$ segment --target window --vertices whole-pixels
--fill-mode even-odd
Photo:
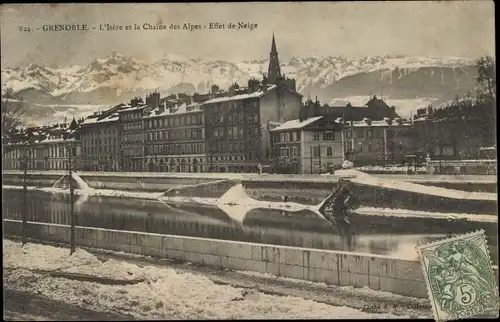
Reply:
[[[318,146],[314,146],[313,149],[313,158],[319,158],[320,154],[320,147]]]
[[[334,132],[330,131],[328,131],[323,133],[323,140],[328,141],[333,141],[335,138]]]
[[[292,157],[296,157],[297,155],[297,147],[292,147]]]
[[[332,156],[333,154],[333,149],[330,145],[328,148],[327,146],[327,156]]]
[[[373,129],[369,129],[368,132],[368,138],[372,138],[373,136]]]
[[[285,142],[285,133],[280,133],[280,142]]]
[[[320,132],[313,132],[313,140],[315,141],[319,141],[320,139]]]
[[[284,153],[285,150],[282,146],[280,149],[280,156],[282,156],[283,158],[285,151]]]
[[[301,131],[296,131],[296,140],[299,141],[301,140]]]
[[[367,146],[368,152],[372,152],[372,143],[369,141]]]

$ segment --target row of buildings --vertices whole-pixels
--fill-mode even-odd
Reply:
[[[178,94],[161,98],[157,91],[144,98],[133,98],[128,104],[120,104],[72,123],[35,129],[31,129],[29,146],[39,152],[31,154],[33,161],[31,166],[41,169],[67,169],[67,155],[62,147],[71,143],[74,167],[82,170],[93,171],[222,172],[256,172],[263,168],[282,173],[321,173],[337,167],[347,158],[358,164],[375,164],[402,163],[418,151],[430,151],[419,139],[418,131],[428,131],[419,122],[401,120],[395,109],[376,97],[371,97],[364,106],[328,106],[309,99],[303,104],[303,96],[296,91],[295,80],[282,76],[275,40],[273,35],[268,72],[261,80],[250,79],[246,87],[241,87],[236,84],[224,91],[213,85],[209,93],[192,95]],[[21,152],[25,145],[16,143],[14,139],[4,151],[3,169],[19,169]],[[44,139],[34,136],[38,134],[47,132]]]

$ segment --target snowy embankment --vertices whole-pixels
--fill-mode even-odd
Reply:
[[[432,186],[428,186],[409,182],[402,180],[390,180],[371,175],[357,170],[339,170],[334,173],[337,175],[351,176],[350,181],[360,185],[367,185],[396,190],[402,190],[410,192],[431,195],[454,199],[478,200],[491,201],[497,201],[497,193],[474,192],[464,191]]]
[[[122,261],[110,260],[101,263],[94,255],[79,249],[70,257],[68,249],[29,243],[23,248],[20,243],[4,240],[4,267],[9,269],[4,281],[6,287],[46,296],[52,299],[101,311],[127,313],[138,319],[232,319],[259,318],[308,318],[337,319],[341,318],[360,319],[371,318],[375,319],[402,318],[391,314],[370,314],[352,308],[327,305],[298,297],[267,295],[256,290],[250,291],[229,286],[217,285],[205,276],[189,273],[182,273],[167,267],[142,267]],[[132,285],[111,286],[88,282],[80,282],[62,278],[53,278],[46,274],[34,273],[31,269],[57,270],[120,279],[129,279],[146,278],[145,282]]]

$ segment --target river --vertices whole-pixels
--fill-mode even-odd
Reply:
[[[372,216],[351,216],[351,225],[347,233],[342,233],[326,224],[310,213],[289,213],[284,216],[280,212],[269,210],[252,210],[241,225],[233,223],[223,211],[205,208],[179,208],[169,206],[158,201],[113,197],[92,196],[88,197],[76,196],[75,210],[77,215],[77,225],[81,226],[201,237],[312,248],[339,250],[388,255],[406,259],[416,259],[415,245],[443,238],[454,234],[468,232],[479,229],[485,229],[493,261],[498,264],[498,236],[496,224],[465,221],[452,221],[440,219],[403,218]],[[69,194],[57,194],[39,191],[28,191],[28,221],[34,221],[70,225]],[[22,190],[3,189],[2,212],[4,218],[22,220]]]

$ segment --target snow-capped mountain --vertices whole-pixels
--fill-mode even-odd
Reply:
[[[85,66],[76,66],[52,68],[31,64],[20,67],[2,69],[2,90],[9,88],[21,95],[26,102],[42,105],[104,105],[127,101],[133,96],[145,94],[153,90],[159,90],[162,95],[179,92],[185,92],[190,94],[207,92],[211,85],[215,84],[222,88],[227,88],[234,83],[245,85],[250,78],[261,79],[263,74],[267,72],[268,59],[250,61],[232,62],[224,60],[199,60],[173,55],[166,55],[151,64],[118,53],[114,53],[107,57],[95,59]],[[396,99],[440,99],[444,96],[469,88],[474,84],[476,75],[473,61],[467,59],[452,57],[415,57],[401,56],[367,57],[357,60],[334,56],[294,58],[282,63],[281,70],[288,77],[296,79],[297,90],[305,96],[315,96],[327,103],[339,98],[379,95]]]

